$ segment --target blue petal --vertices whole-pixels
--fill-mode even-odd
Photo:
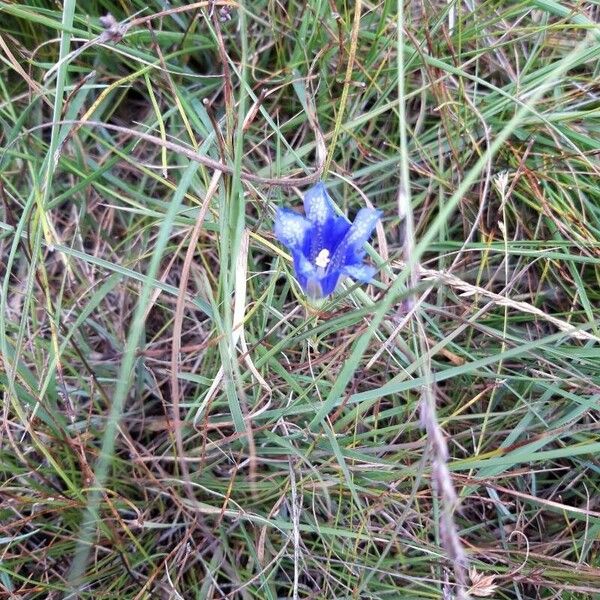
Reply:
[[[345,217],[335,217],[335,218],[328,228],[325,237],[325,248],[330,251],[331,256],[332,255],[345,237],[350,229],[351,225]]]
[[[288,209],[279,209],[276,216],[274,230],[276,237],[291,250],[296,278],[304,292],[312,299],[327,297],[334,292],[342,276],[349,276],[361,282],[370,282],[377,271],[374,267],[362,263],[361,260],[365,253],[363,246],[370,236],[382,212],[377,210],[365,208],[359,211],[353,225],[344,217],[337,215],[334,204],[329,196],[323,183],[319,183],[307,191],[304,197],[306,218]],[[330,258],[326,266],[322,261]],[[328,254],[320,255],[326,249]]]
[[[307,259],[302,252],[294,249],[292,252],[295,275],[302,289],[306,290],[308,279],[314,277],[315,273],[315,268]]]
[[[350,225],[346,218],[337,215],[333,203],[326,190],[325,185],[321,182],[308,190],[304,197],[305,213],[312,226],[309,244],[307,244],[307,255],[311,261],[314,261],[321,251],[327,249],[331,256],[349,231]]]
[[[279,241],[291,249],[295,248],[299,249],[303,248],[305,241],[307,232],[311,229],[311,224],[307,219],[293,211],[286,209],[278,209],[276,214],[274,226],[274,233]]]
[[[328,269],[325,275],[320,278],[320,284],[322,296],[324,297],[328,296],[334,292],[337,287],[341,276],[340,270],[336,269],[332,270]]]
[[[304,193],[304,202],[305,214],[309,221],[315,225],[323,226],[331,219],[337,216],[333,206],[332,202],[327,192],[325,186],[321,181]]]
[[[357,251],[361,250],[365,243],[371,236],[373,230],[382,213],[381,211],[368,208],[362,208],[357,215],[345,240],[349,248],[353,248]]]
[[[292,254],[294,262],[294,267],[297,275],[304,277],[312,277],[316,276],[317,271],[315,267],[306,257],[301,251],[295,249],[292,250]]]
[[[348,276],[362,283],[367,283],[371,282],[374,276],[377,272],[376,268],[372,266],[364,264],[357,264],[355,265],[348,265],[343,268],[343,273]]]
[[[333,255],[330,262],[329,267],[333,269],[341,269],[347,265],[352,265],[360,262],[365,253],[363,247],[365,243],[371,235],[372,231],[381,215],[381,211],[367,208],[364,208],[359,211],[354,222],[349,229],[348,233],[340,243]]]

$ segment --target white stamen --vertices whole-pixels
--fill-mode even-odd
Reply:
[[[322,268],[326,268],[329,262],[330,262],[330,258],[329,257],[330,253],[328,249],[322,249],[319,253],[315,260],[315,262],[316,266]]]

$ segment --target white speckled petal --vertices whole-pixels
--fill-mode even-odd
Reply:
[[[357,250],[362,247],[371,235],[374,228],[381,215],[381,211],[368,208],[362,208],[357,215],[346,238],[346,241],[349,247],[353,247]]]
[[[278,209],[275,220],[274,227],[274,232],[278,240],[290,248],[299,248],[303,245],[307,231],[311,228],[310,222],[302,216],[288,209]]]
[[[296,278],[305,293],[314,293],[316,289],[310,282],[318,281],[316,277],[317,273],[315,268],[305,256],[298,250],[292,250]]]
[[[328,195],[324,184],[320,182],[308,190],[304,196],[304,204],[306,216],[311,223],[322,226],[331,218],[336,216],[330,199]]]
[[[343,268],[343,273],[362,283],[369,283],[377,272],[377,269],[372,266],[363,264],[362,265],[349,265]]]
[[[295,267],[298,273],[304,276],[313,276],[316,274],[316,270],[314,266],[310,262],[301,252],[294,252]]]

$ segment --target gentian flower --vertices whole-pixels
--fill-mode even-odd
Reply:
[[[361,209],[352,224],[344,217],[338,215],[323,183],[319,182],[307,191],[304,197],[305,217],[289,209],[278,209],[275,220],[274,232],[278,240],[291,251],[296,277],[302,289],[313,300],[327,297],[334,292],[342,276],[347,276],[364,283],[370,282],[377,270],[373,267],[363,263],[365,252],[363,246],[370,237],[375,226],[382,213],[378,210],[367,208]]]

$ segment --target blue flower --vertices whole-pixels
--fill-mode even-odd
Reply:
[[[334,292],[342,276],[349,276],[363,283],[370,282],[377,269],[363,263],[365,252],[363,246],[370,237],[375,226],[382,213],[378,210],[366,208],[361,209],[352,224],[344,217],[338,216],[323,183],[320,182],[306,192],[304,199],[305,217],[289,209],[278,209],[275,220],[274,231],[277,239],[291,250],[297,280],[304,291],[312,300],[326,297]]]

